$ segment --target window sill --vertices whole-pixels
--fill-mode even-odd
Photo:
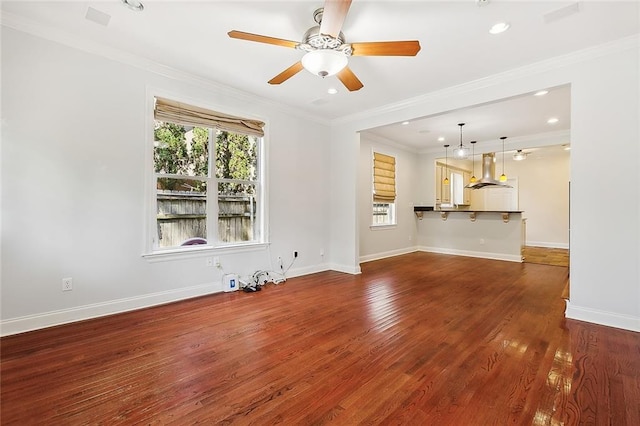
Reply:
[[[214,256],[265,250],[269,245],[269,243],[247,243],[249,244],[218,246],[214,247],[205,245],[199,246],[185,247],[177,249],[172,249],[160,250],[150,253],[141,254],[150,263],[198,258],[209,256]]]
[[[397,226],[397,224],[387,224],[383,225],[371,225],[369,226],[371,230],[382,230],[395,229]]]

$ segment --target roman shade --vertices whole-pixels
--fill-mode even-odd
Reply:
[[[183,103],[158,97],[156,97],[156,101],[154,115],[155,119],[168,122],[191,126],[199,126],[212,128],[237,133],[252,135],[261,137],[265,135],[263,129],[265,123],[257,120],[248,119],[229,115]]]
[[[373,173],[373,181],[374,185],[373,198],[373,202],[392,203],[395,201],[396,192],[395,187],[395,159],[394,157],[374,152]]]

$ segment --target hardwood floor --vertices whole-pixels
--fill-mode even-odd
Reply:
[[[524,263],[530,263],[543,264],[555,266],[562,266],[569,267],[569,250],[567,249],[530,246],[525,246],[522,253],[524,258]]]
[[[561,296],[566,279],[566,268],[421,253],[415,253],[363,264],[360,277],[329,271],[290,280],[278,286],[271,285],[256,293],[224,293],[119,315],[1,338],[1,420],[3,425],[152,424],[284,424],[531,425],[640,425],[640,334],[566,319]]]

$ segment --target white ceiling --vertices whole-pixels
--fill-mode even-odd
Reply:
[[[392,142],[399,140],[405,145],[416,151],[426,151],[436,149],[444,153],[444,144],[450,144],[449,153],[460,144],[460,123],[464,123],[462,129],[463,145],[470,148],[470,141],[477,141],[476,152],[483,152],[483,146],[500,144],[499,137],[506,136],[506,150],[510,151],[514,141],[520,142],[516,148],[530,148],[530,136],[546,135],[545,139],[559,140],[563,143],[571,142],[565,138],[569,133],[571,125],[570,94],[570,85],[552,88],[546,88],[549,92],[542,96],[535,96],[535,92],[499,101],[443,113],[437,115],[409,120],[408,124],[397,123],[368,130],[368,133]],[[549,118],[557,118],[557,123],[548,123]],[[444,142],[438,139],[444,137]]]
[[[228,38],[227,31],[237,30],[291,40],[300,40],[307,29],[313,25],[313,13],[324,1],[172,1],[144,0],[144,12],[132,12],[118,0],[105,1],[5,1],[1,3],[3,24],[19,28],[38,28],[39,34],[58,34],[58,39],[79,40],[130,54],[280,103],[302,112],[328,121],[396,103],[406,99],[635,34],[639,33],[639,3],[635,1],[580,1],[578,12],[550,22],[546,15],[576,3],[572,1],[490,1],[480,8],[474,0],[446,1],[390,1],[354,0],[342,28],[348,42],[402,40],[419,40],[422,48],[416,57],[351,57],[349,65],[365,86],[359,91],[349,93],[335,77],[322,78],[303,71],[281,85],[271,86],[267,81],[300,59],[303,53],[298,50]],[[554,129],[569,128],[569,88],[561,88],[540,99],[526,96],[472,110],[458,111],[399,126],[372,130],[378,135],[417,149],[443,144],[435,139],[443,134],[454,145],[459,139],[458,122],[466,122],[464,139],[490,140],[503,135],[513,137],[550,131],[546,116],[554,115],[561,119]],[[89,7],[109,15],[106,27],[85,18]],[[501,35],[489,35],[488,30],[495,22],[507,20],[512,27]],[[339,89],[336,95],[326,93],[329,86]]]

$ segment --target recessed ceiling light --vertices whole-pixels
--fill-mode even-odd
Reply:
[[[489,31],[492,34],[499,34],[506,31],[510,26],[511,25],[505,22],[501,22],[494,25],[493,25]]]
[[[571,150],[571,146],[567,144],[568,145],[563,145],[563,149],[566,151],[567,151]]]
[[[442,142],[446,139],[443,137],[439,137],[438,140],[440,142]]]
[[[332,87],[333,88],[329,88],[327,92],[330,94],[337,94],[338,92],[338,90],[337,89]]]
[[[549,91],[547,90],[541,90],[537,92],[533,95],[536,96],[543,96],[549,93]]]
[[[132,10],[137,11],[141,11],[145,8],[141,1],[137,0],[121,0],[124,5],[125,5]]]
[[[409,123],[409,121],[405,121],[400,124],[404,125],[408,125]]]
[[[548,124],[554,124],[558,122],[559,121],[558,118],[552,117],[553,118],[549,118],[547,121]]]

